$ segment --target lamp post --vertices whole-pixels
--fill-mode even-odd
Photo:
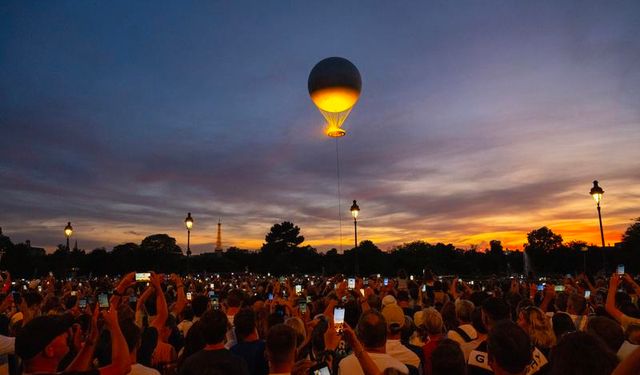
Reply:
[[[598,180],[593,180],[593,186],[590,191],[590,195],[593,197],[596,203],[597,207],[599,222],[600,231],[601,237],[602,248],[603,258],[603,270],[606,275],[606,266],[605,245],[602,221],[601,214],[601,210],[600,203],[604,194],[604,190],[598,185]]]
[[[193,226],[193,222],[194,222],[193,218],[191,217],[191,213],[189,212],[185,220],[185,224],[188,234],[187,252],[186,253],[189,258],[191,254],[190,245],[190,232]]]
[[[355,270],[356,276],[358,275],[359,271],[359,265],[357,247],[358,247],[357,232],[357,219],[360,209],[356,202],[356,200],[353,200],[353,203],[350,209],[352,215],[354,220],[354,241],[355,247],[354,245],[355,259]]]
[[[68,223],[64,229],[64,233],[66,237],[66,248],[68,252],[70,250],[69,245],[69,240],[73,232],[73,229],[70,222],[68,222]]]

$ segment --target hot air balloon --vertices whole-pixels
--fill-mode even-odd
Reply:
[[[347,132],[341,127],[359,98],[362,84],[360,74],[355,65],[345,58],[337,57],[329,57],[317,63],[311,71],[308,80],[308,88],[311,99],[328,122],[327,136],[336,138],[344,136]]]

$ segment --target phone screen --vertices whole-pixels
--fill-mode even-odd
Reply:
[[[80,298],[78,302],[78,307],[82,309],[86,308],[87,304],[87,299],[85,298]]]
[[[340,324],[341,326],[344,322],[344,317],[345,309],[343,308],[336,307],[334,310],[334,324],[336,325]]]
[[[544,289],[544,285],[542,284],[538,284],[537,287],[537,291],[543,291]]]
[[[108,309],[109,307],[109,299],[107,294],[105,293],[102,293],[98,294],[98,300],[99,308],[104,309]]]
[[[321,363],[311,368],[309,373],[312,375],[331,375],[330,369],[326,363]]]
[[[150,280],[151,274],[148,272],[144,273],[137,273],[135,274],[135,278],[136,282],[149,282]]]
[[[585,298],[590,298],[591,291],[589,290],[585,290],[584,295]]]
[[[299,305],[299,309],[302,314],[306,314],[307,307],[306,303],[300,303]]]
[[[136,303],[137,301],[137,296],[133,295],[132,294],[129,298],[129,302],[132,303]]]
[[[295,285],[295,290],[296,294],[301,294],[302,290],[302,286],[300,285]]]
[[[349,278],[348,281],[348,290],[349,288],[351,290],[355,288],[355,278]]]
[[[563,286],[555,286],[555,291],[558,292],[563,292],[565,289],[565,287]]]
[[[617,270],[617,274],[619,275],[623,275],[625,272],[625,266],[623,264],[619,264],[621,265],[618,265]]]
[[[422,288],[422,292],[426,292],[426,285],[423,285]]]
[[[388,278],[384,278],[383,283],[384,286],[387,286],[388,284]]]
[[[192,300],[192,294],[191,292],[187,292],[186,295],[186,299],[188,300]]]

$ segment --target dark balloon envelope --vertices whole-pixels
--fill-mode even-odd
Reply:
[[[348,60],[340,57],[331,57],[323,60],[316,64],[310,73],[308,81],[308,89],[312,100],[327,120],[329,124],[328,135],[334,137],[339,137],[345,134],[344,130],[340,128],[351,110],[358,100],[361,92],[362,83],[360,74],[355,65]]]

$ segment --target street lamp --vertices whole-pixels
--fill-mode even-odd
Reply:
[[[596,203],[597,207],[599,222],[601,238],[603,257],[603,269],[606,275],[606,264],[605,249],[605,245],[602,222],[601,213],[600,203],[604,194],[604,190],[598,185],[598,180],[593,180],[593,186],[590,191],[590,194],[594,199]]]
[[[187,251],[186,253],[188,257],[191,255],[190,244],[190,232],[193,226],[193,222],[194,222],[193,218],[191,217],[191,213],[189,212],[185,220],[185,225],[188,232],[188,236]]]
[[[64,233],[66,237],[66,248],[68,252],[69,250],[69,239],[71,236],[73,232],[73,229],[70,222],[68,222],[68,223],[64,229]]]
[[[355,270],[356,276],[358,275],[359,271],[359,265],[357,247],[358,247],[357,232],[357,219],[360,209],[356,202],[356,200],[353,200],[353,203],[350,209],[352,215],[354,220],[354,241],[355,245],[354,248],[356,264],[355,265]]]

